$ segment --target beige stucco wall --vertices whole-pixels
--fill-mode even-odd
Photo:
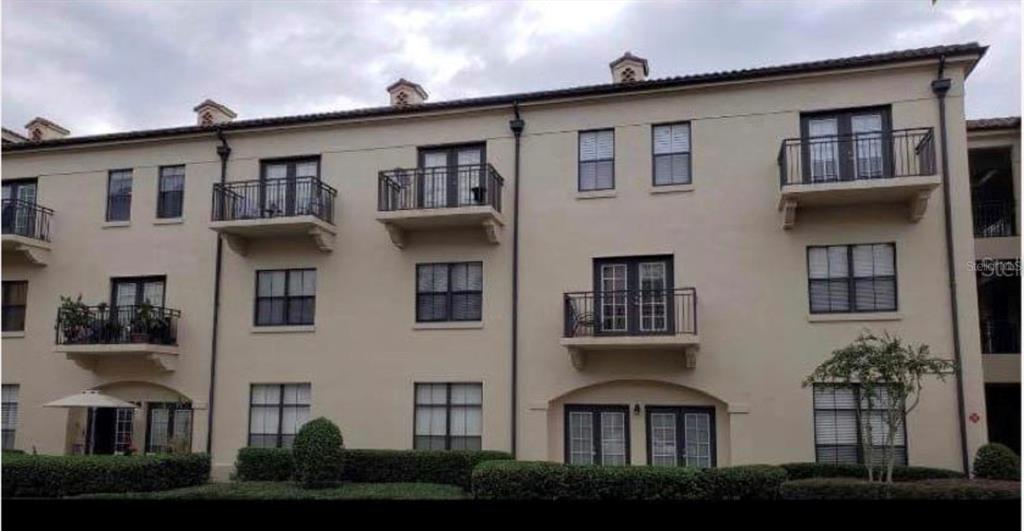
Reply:
[[[928,85],[936,72],[933,64],[790,80],[674,90],[647,96],[616,96],[521,106],[526,128],[522,141],[518,451],[522,459],[563,459],[561,408],[567,403],[707,404],[716,406],[718,465],[814,460],[811,392],[799,383],[834,348],[851,342],[864,327],[928,343],[938,355],[952,357],[941,190],[933,193],[923,220],[911,223],[902,207],[866,205],[799,211],[794,229],[782,230],[776,158],[782,138],[798,136],[800,111],[891,104],[894,128],[937,126],[937,109]],[[246,444],[249,386],[254,383],[311,382],[313,416],[324,415],[339,423],[349,447],[411,448],[414,382],[483,382],[483,448],[510,449],[511,250],[513,143],[509,108],[230,134],[229,180],[256,179],[261,158],[319,154],[322,178],[337,190],[335,251],[323,254],[302,240],[257,241],[243,257],[225,246],[213,442],[215,472],[225,478],[238,448]],[[213,137],[197,139],[4,155],[3,178],[39,177],[39,202],[56,210],[51,265],[37,269],[4,261],[3,279],[29,279],[29,318],[25,338],[4,338],[3,382],[21,384],[18,446],[59,453],[64,445],[67,414],[38,406],[84,388],[122,381],[151,382],[182,392],[197,404],[193,448],[204,449],[209,374],[215,234],[208,228],[211,184],[219,177]],[[695,369],[686,369],[672,353],[627,351],[592,355],[584,369],[575,369],[561,344],[563,292],[592,289],[591,266],[594,257],[668,253],[674,257],[676,286],[696,286],[701,340]],[[487,244],[478,230],[414,234],[405,249],[396,249],[376,217],[378,170],[416,166],[417,146],[486,141],[487,159],[504,177],[505,231],[500,245]],[[110,276],[167,274],[167,305],[182,310],[179,370],[166,375],[115,367],[96,375],[52,352],[57,295],[82,292],[89,301],[106,300]],[[899,312],[820,323],[807,315],[807,245],[891,242],[897,246]],[[967,426],[971,451],[985,441],[985,428],[975,286],[967,264],[973,256],[961,69],[952,65],[954,87],[948,99],[950,162],[967,413],[978,412],[983,420]],[[469,329],[417,329],[414,325],[414,273],[417,262],[481,260],[484,266],[483,326]],[[312,330],[264,333],[252,329],[255,269],[314,266],[317,270],[317,321]],[[910,463],[960,469],[955,382],[928,382],[921,405],[908,417]],[[651,124],[691,120],[694,186],[673,193],[651,193]],[[615,192],[594,198],[576,193],[577,131],[615,127]],[[177,225],[154,225],[157,165],[187,163],[185,220]],[[131,226],[102,228],[106,170],[136,168]],[[642,417],[631,417],[633,463],[646,461]]]

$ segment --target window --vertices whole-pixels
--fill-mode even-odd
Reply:
[[[249,432],[248,445],[258,447],[291,447],[295,436],[303,425],[310,419],[311,386],[308,382],[298,384],[255,384],[251,386]]]
[[[876,244],[823,246],[808,247],[808,269],[810,309],[811,313],[825,313],[895,311],[897,307],[895,245],[891,243]]]
[[[18,403],[19,385],[15,384],[3,384],[1,393],[0,402],[2,402],[2,450],[14,449],[16,428],[18,421]]]
[[[189,453],[191,448],[192,410],[187,406],[174,402],[148,404],[148,424],[146,446],[146,452],[163,453],[171,452],[180,453]]]
[[[716,465],[714,409],[710,407],[688,407],[646,406],[648,429],[648,463],[657,466],[683,466],[699,468],[708,468]]]
[[[183,208],[183,198],[185,171],[185,165],[167,166],[160,168],[157,207],[157,218],[178,218],[182,216]]]
[[[565,405],[565,460],[568,464],[623,466],[629,464],[629,407],[624,405]]]
[[[37,238],[47,232],[37,230],[37,225],[46,222],[38,217],[37,209],[37,179],[31,179],[6,181],[2,183],[2,233],[7,234],[14,234],[33,238]],[[45,224],[38,229],[46,229]]]
[[[458,321],[478,321],[482,319],[482,262],[417,264],[417,289],[416,318],[417,322]]]
[[[882,451],[888,440],[888,422],[886,416],[885,402],[888,398],[885,388],[877,389],[869,407],[869,401],[859,385],[814,384],[813,392],[816,457],[817,462],[837,464],[846,463],[864,463],[865,459],[861,441],[866,442],[866,431],[870,425],[873,460],[882,461]],[[905,418],[900,420],[894,441],[897,465],[907,465]]]
[[[578,190],[583,191],[605,190],[614,189],[614,132],[611,128],[607,130],[580,132],[579,137],[579,147]]]
[[[691,172],[690,123],[678,123],[675,124],[653,126],[653,157],[654,169],[653,182],[654,186],[688,184],[692,182]]]
[[[106,221],[126,221],[130,220],[132,188],[132,170],[116,170],[109,173],[108,183],[107,200]]]
[[[482,383],[416,383],[415,389],[414,450],[481,450],[482,432]]]
[[[25,327],[25,319],[27,299],[27,281],[2,281],[2,332],[15,331],[24,331]]]
[[[133,445],[133,432],[134,412],[134,408],[116,408],[114,448],[114,453],[122,453],[128,451]]]
[[[255,309],[255,326],[314,325],[316,285],[316,269],[290,269],[288,270],[271,270],[257,271],[257,289]]]

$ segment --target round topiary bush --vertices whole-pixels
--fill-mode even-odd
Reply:
[[[331,421],[322,416],[306,423],[300,430],[294,441],[293,452],[295,471],[298,479],[308,488],[324,488],[335,484],[340,480],[343,469],[343,439],[339,428]]]
[[[974,463],[974,471],[976,477],[984,479],[1011,480],[1020,481],[1020,459],[1011,449],[1004,445],[996,443],[990,443],[979,448]]]

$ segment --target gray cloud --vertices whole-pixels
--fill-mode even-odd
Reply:
[[[385,104],[384,87],[401,75],[425,85],[434,100],[607,82],[607,63],[627,49],[650,59],[654,77],[759,66],[974,40],[992,47],[968,82],[967,113],[972,117],[1020,114],[1020,4],[1013,1],[908,0],[847,2],[774,1],[626,3],[398,2],[203,2],[197,1],[125,2],[8,0],[2,3],[2,107],[4,124],[18,128],[36,115],[45,116],[80,134],[191,124],[191,108],[207,96],[227,104],[245,118],[334,110]]]

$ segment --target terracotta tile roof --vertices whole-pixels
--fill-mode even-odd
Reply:
[[[398,107],[387,106],[300,115],[240,120],[208,126],[187,126],[55,139],[44,141],[16,143],[3,146],[3,153],[43,148],[55,148],[63,146],[209,133],[222,128],[225,132],[276,126],[386,116],[396,116],[462,108],[483,107],[596,95],[641,92],[647,90],[751,79],[881,65],[919,60],[937,59],[942,56],[984,55],[988,47],[973,43],[946,45],[783,65],[660,78],[625,84],[613,83],[531,92],[451,100]]]
[[[987,118],[981,119],[967,120],[967,131],[973,131],[1021,128],[1021,116],[1011,116],[1009,117]]]

